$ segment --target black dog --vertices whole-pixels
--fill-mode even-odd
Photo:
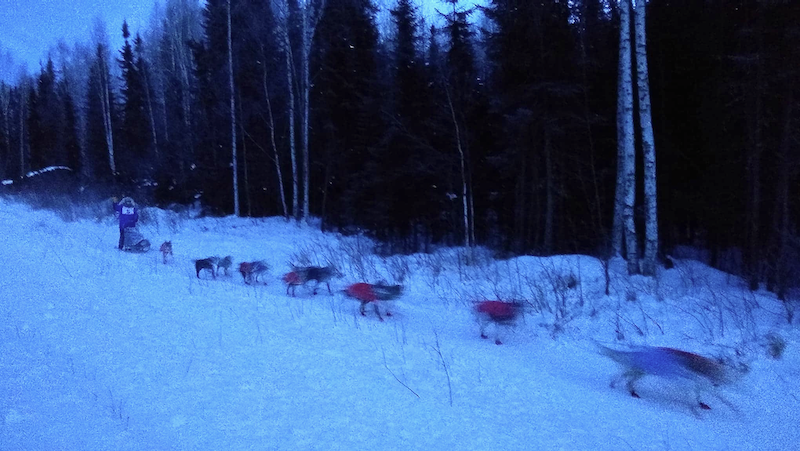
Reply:
[[[197,278],[199,278],[199,274],[201,270],[205,269],[210,270],[214,279],[216,278],[216,269],[219,262],[219,257],[210,257],[205,259],[195,260],[195,266]]]

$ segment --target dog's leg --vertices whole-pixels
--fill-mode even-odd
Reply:
[[[328,287],[329,294],[332,294],[332,292],[329,282],[326,281],[327,289]]]
[[[377,303],[378,302],[373,302],[373,306],[376,314],[381,322],[384,322],[384,320],[380,313]]]
[[[362,301],[360,303],[359,311],[362,316],[366,316],[365,311],[366,302]]]
[[[634,370],[630,370],[623,373],[623,377],[627,379],[626,387],[631,395],[636,398],[640,398],[640,395],[635,391],[634,383],[636,382],[644,376],[644,374],[638,371]]]

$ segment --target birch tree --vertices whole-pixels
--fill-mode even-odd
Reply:
[[[145,51],[143,46],[143,42],[138,32],[134,42],[134,49],[137,56],[136,65],[142,84],[144,95],[144,99],[146,107],[150,132],[151,143],[153,151],[153,156],[156,162],[160,162],[160,154],[153,105],[154,101],[152,97],[152,87],[150,71],[150,67],[146,60]]]
[[[461,181],[462,185],[461,189],[461,193],[463,212],[464,234],[464,245],[469,248],[474,244],[471,233],[471,224],[475,222],[471,218],[468,200],[469,193],[466,170],[467,165],[465,153],[462,144],[462,138],[456,114],[446,80],[443,84],[445,90],[448,104],[448,108],[453,122],[454,130],[454,138],[456,142],[456,146],[459,156]]]
[[[158,63],[154,71],[153,84],[159,86],[157,95],[161,110],[163,133],[163,140],[167,145],[168,156],[164,159],[175,166],[169,171],[178,180],[185,184],[188,177],[189,165],[195,155],[195,142],[192,119],[196,113],[193,106],[193,86],[195,82],[191,49],[188,43],[196,41],[202,35],[199,4],[185,0],[167,0],[159,34],[159,58],[155,59]]]
[[[309,69],[311,48],[315,31],[325,5],[325,0],[305,0],[302,10],[301,31],[301,59],[300,63],[301,69],[301,77],[300,82],[302,113],[301,118],[301,150],[303,158],[303,216],[307,222],[309,218],[310,165],[309,154],[309,111],[310,89],[310,76]]]
[[[25,94],[28,88],[28,85],[33,82],[29,77],[25,76],[21,81],[17,91],[18,95],[19,112],[17,128],[19,134],[18,143],[19,171],[18,178],[23,178],[26,173],[27,167],[27,159],[28,141],[26,137],[28,134],[25,125],[25,118],[28,115],[29,107]]]
[[[0,120],[3,120],[0,124],[0,136],[2,136],[2,147],[3,151],[0,155],[3,159],[0,163],[0,178],[4,179],[7,178],[7,172],[9,164],[11,148],[10,131],[10,111],[9,107],[10,103],[10,87],[6,85],[4,81],[0,81]]]
[[[270,140],[277,174],[280,202],[281,201],[283,215],[288,221],[289,214],[286,202],[285,190],[284,186],[283,177],[277,145],[275,135],[275,124],[268,86],[268,79],[266,59],[266,52],[262,43],[261,49],[262,61],[263,61],[262,68],[262,81],[267,112],[268,116]]]
[[[89,74],[93,56],[91,48],[88,44],[78,43],[71,47],[67,45],[65,41],[60,41],[58,45],[58,58],[62,79],[68,89],[68,93],[76,105],[86,105]],[[86,109],[78,106],[75,110],[76,118],[76,131],[80,148],[80,177],[84,179],[92,178],[90,158],[87,146]]]
[[[98,46],[96,63],[98,67],[99,83],[97,95],[98,94],[100,98],[100,104],[102,109],[103,125],[109,168],[112,175],[116,176],[117,172],[114,147],[112,120],[111,101],[109,73],[109,69],[104,49],[102,46]]]
[[[286,71],[286,76],[288,100],[288,124],[290,157],[292,172],[292,184],[293,188],[292,199],[292,214],[296,220],[300,220],[299,197],[299,177],[297,164],[295,132],[295,108],[293,54],[289,30],[290,24],[288,0],[280,0],[276,5],[277,7],[276,16],[278,20],[278,27],[279,41],[282,45],[284,52],[284,59]]]
[[[239,192],[238,187],[238,172],[236,138],[236,122],[235,99],[235,92],[233,68],[232,42],[231,27],[231,0],[228,0],[226,4],[227,24],[227,40],[229,88],[230,92],[230,109],[231,131],[232,166],[233,176],[234,216],[240,216]]]
[[[655,275],[659,239],[658,234],[657,199],[656,172],[656,160],[652,121],[646,43],[646,30],[645,26],[646,18],[646,0],[636,0],[636,5],[633,14],[634,19],[636,54],[638,101],[639,117],[644,167],[645,244],[644,255],[641,268],[643,274],[649,276]]]
[[[621,0],[619,4],[620,12],[620,26],[617,127],[618,137],[618,165],[613,232],[613,252],[617,255],[622,254],[623,242],[625,247],[625,254],[628,264],[628,270],[630,274],[638,273],[638,254],[634,215],[636,181],[635,166],[635,151],[633,113],[633,98],[631,44],[631,31],[630,27],[631,13],[631,7],[630,0]]]

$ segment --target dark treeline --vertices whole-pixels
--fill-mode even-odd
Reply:
[[[483,245],[514,253],[607,252],[616,186],[616,108],[619,23],[615,3],[601,0],[491,0],[485,9],[468,9],[450,0],[436,18],[423,18],[411,0],[396,0],[379,28],[373,0],[230,0],[238,189],[242,216],[320,217],[323,228],[342,231],[365,230],[387,243],[393,252],[424,250],[433,243]],[[648,52],[658,170],[659,229],[665,254],[683,244],[708,249],[713,265],[724,267],[737,260],[753,282],[787,278],[797,238],[800,125],[800,5],[791,1],[649,0],[647,14]],[[79,182],[122,188],[160,205],[200,201],[211,214],[231,214],[234,208],[227,0],[209,0],[202,11],[188,0],[169,0],[146,36],[132,36],[123,24],[124,48],[112,50],[99,38],[92,48],[79,47],[57,63],[50,59],[36,76],[0,88],[0,177],[19,180],[29,171],[55,165],[69,166]]]

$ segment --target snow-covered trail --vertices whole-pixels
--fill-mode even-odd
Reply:
[[[294,252],[304,243],[334,238],[275,220],[251,221],[232,218],[188,221],[178,228],[142,227],[156,250],[165,238],[174,241],[176,259],[163,266],[159,252],[137,255],[116,251],[116,226],[108,223],[59,221],[55,215],[0,200],[0,235],[8,238],[0,253],[4,268],[0,278],[0,449],[114,449],[339,449],[344,450],[429,449],[790,449],[800,439],[796,382],[798,356],[793,344],[782,361],[757,361],[743,388],[726,393],[739,409],[737,413],[720,404],[696,417],[687,406],[692,398],[686,387],[645,382],[640,400],[608,387],[616,365],[595,353],[588,341],[574,336],[553,340],[531,315],[515,329],[505,333],[503,347],[481,339],[465,299],[442,300],[442,295],[416,274],[407,281],[406,294],[391,307],[394,315],[381,324],[373,315],[359,316],[358,303],[323,288],[316,297],[301,288],[296,299],[286,296],[280,277]],[[268,285],[246,286],[238,274],[197,280],[191,259],[232,254],[235,261],[266,259],[273,267]],[[332,284],[335,291],[357,280],[348,275]]]

